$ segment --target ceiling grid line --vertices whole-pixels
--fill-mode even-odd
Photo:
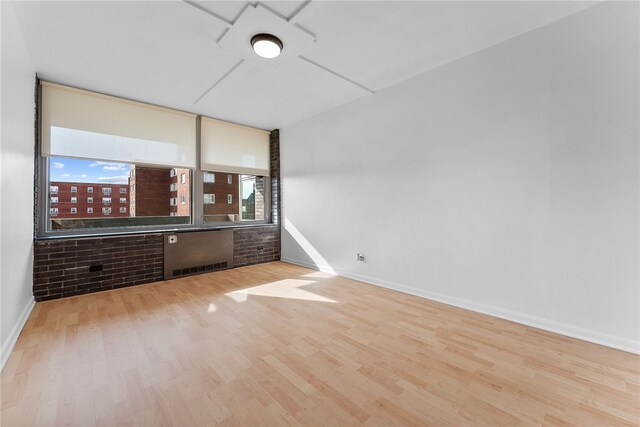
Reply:
[[[297,56],[303,60],[341,79],[366,91],[371,94],[375,94],[375,91],[364,86],[334,71],[315,62],[301,55]]]
[[[211,86],[199,97],[195,100],[193,104],[195,105],[220,83],[226,78],[242,64],[245,60],[246,59],[242,59],[237,63],[220,78]]]
[[[228,25],[232,26],[233,24],[234,23],[221,16],[203,7],[191,0],[182,0],[185,4],[189,5],[209,15]]]

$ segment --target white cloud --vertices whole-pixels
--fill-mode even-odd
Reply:
[[[128,182],[129,175],[119,175],[121,176],[117,176],[97,177],[98,181],[105,182],[120,184],[127,184]]]
[[[79,174],[81,175],[77,175],[74,177],[81,178],[85,178],[89,176],[86,174]]]
[[[93,167],[99,166],[104,170],[114,171],[123,170],[121,171],[127,170],[129,169],[127,164],[114,162],[96,161],[95,161],[88,166]]]
[[[65,165],[63,164],[65,163],[57,162],[53,162],[53,167],[56,169],[63,169]]]
[[[71,177],[71,175],[69,173],[65,173],[60,176],[62,177]]]

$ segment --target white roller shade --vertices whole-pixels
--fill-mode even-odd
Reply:
[[[192,168],[196,167],[196,116],[191,114],[46,82],[42,82],[41,111],[42,137],[42,154],[46,156],[70,157],[155,165],[161,165]]]
[[[201,121],[201,169],[223,172],[264,176],[269,176],[270,155],[269,140],[270,132],[203,117]]]

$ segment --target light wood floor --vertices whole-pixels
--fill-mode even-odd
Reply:
[[[439,425],[638,425],[640,421],[639,376],[640,358],[634,355],[353,281],[278,262],[37,304],[2,374],[1,425],[231,425],[238,426]]]

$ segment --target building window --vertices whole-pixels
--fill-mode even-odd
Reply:
[[[177,191],[177,183],[171,183],[170,186],[170,191]]]
[[[203,179],[204,182],[207,183],[215,183],[215,173],[209,172],[204,172]]]
[[[103,197],[102,199],[102,203],[106,205],[111,204],[111,198],[109,197]]]
[[[50,193],[57,193],[58,191],[58,186],[50,186]]]
[[[183,195],[181,195],[181,204],[184,204],[182,205],[186,204],[186,197],[183,193]]]
[[[87,197],[87,203],[93,203],[93,197]]]
[[[125,213],[127,212],[127,208],[125,207],[120,207],[119,210],[120,213]]]
[[[58,203],[58,197],[51,197],[50,199],[51,203]]]
[[[89,186],[88,188],[87,186],[87,192],[89,193],[93,193],[93,187]]]
[[[204,194],[204,204],[215,204],[215,194]]]
[[[71,197],[71,203],[77,203],[77,197]]]
[[[120,198],[119,201],[121,203],[127,203],[127,198]]]
[[[227,197],[227,204],[232,204],[233,202],[233,198],[231,194],[228,194]]]
[[[70,189],[71,192],[73,193],[77,192],[77,186],[71,186]]]
[[[92,207],[88,207],[87,209],[87,213],[93,213],[93,209]]]
[[[176,206],[177,204],[177,198],[170,198],[170,206]]]
[[[70,211],[71,214],[77,214],[77,208],[71,208]]]
[[[172,216],[177,216],[177,212],[172,212],[171,211],[170,216],[174,217]]]
[[[109,187],[106,187],[102,188],[102,193],[105,195],[110,195],[112,193],[112,189]]]
[[[177,176],[177,172],[175,168],[171,169],[170,173],[170,177],[174,177]]]
[[[186,182],[186,175],[187,174],[183,173],[181,175],[181,184],[185,184]]]
[[[231,185],[232,183],[233,185],[233,176],[231,175],[227,175],[227,184]]]
[[[119,190],[120,194],[126,194],[127,192],[127,188],[123,187],[119,187],[121,188]]]
[[[50,214],[53,215],[57,215],[58,213],[58,208],[50,208],[49,211]]]
[[[102,209],[102,213],[105,215],[107,215],[111,214],[111,208],[109,207],[103,207]]]

